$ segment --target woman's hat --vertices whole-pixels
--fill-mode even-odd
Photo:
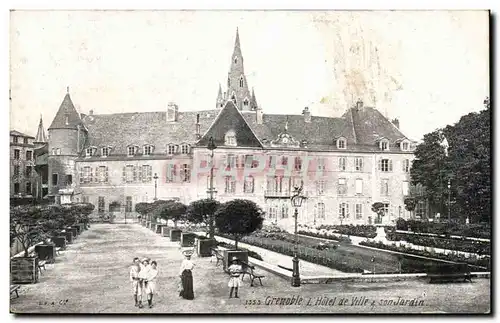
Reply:
[[[141,263],[146,261],[149,262],[149,258],[143,258],[141,262]]]
[[[231,262],[239,261],[240,260],[236,257],[232,257]]]
[[[193,252],[192,250],[186,250],[182,252],[184,256],[188,257],[192,256]]]

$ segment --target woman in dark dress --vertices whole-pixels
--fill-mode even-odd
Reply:
[[[183,297],[184,299],[193,300],[194,298],[193,286],[193,282],[192,269],[194,268],[194,264],[191,259],[192,252],[185,252],[184,254],[186,258],[182,262],[180,270],[180,276],[182,284],[182,288],[179,294],[179,296]]]

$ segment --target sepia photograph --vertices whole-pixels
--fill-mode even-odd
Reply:
[[[491,314],[492,223],[490,69],[491,12],[487,10],[82,10],[10,10],[8,19],[9,79],[10,315],[43,314],[369,314]]]

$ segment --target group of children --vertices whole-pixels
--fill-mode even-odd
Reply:
[[[143,293],[145,293],[147,297],[149,308],[153,308],[153,295],[155,291],[156,287],[156,281],[158,274],[157,264],[156,261],[151,261],[151,263],[149,258],[144,258],[140,263],[138,257],[133,258],[133,263],[130,270],[130,280],[132,283],[135,306],[143,309],[142,300]]]

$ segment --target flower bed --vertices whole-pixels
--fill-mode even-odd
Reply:
[[[302,231],[298,231],[298,234],[314,237],[318,238],[322,238],[332,240],[334,240],[345,243],[351,243],[351,239],[349,237],[345,236],[340,236],[331,234],[323,233],[317,233],[305,231],[300,230]]]
[[[249,252],[248,253],[248,256],[256,259],[259,260],[263,261],[263,258],[257,253],[244,248],[239,247],[238,250],[245,251]],[[217,242],[217,246],[220,246],[229,249],[234,250],[235,248],[235,246],[236,245],[223,242]]]
[[[486,257],[482,258],[474,257],[467,258],[460,255],[436,253],[420,250],[416,250],[408,247],[402,246],[398,246],[394,244],[390,245],[387,245],[381,242],[363,241],[359,245],[398,252],[407,253],[426,257],[446,260],[456,262],[460,262],[467,263],[474,266],[486,267],[489,271],[490,267],[490,257]]]
[[[351,235],[369,238],[373,238],[377,235],[376,231],[376,227],[371,225],[321,225],[316,229],[323,230],[332,231],[338,233],[346,235]]]
[[[415,245],[452,250],[457,251],[461,251],[471,253],[475,253],[481,255],[490,255],[491,252],[490,247],[490,243],[478,241],[464,240],[449,238],[444,238],[428,236],[420,236],[412,234],[408,234],[392,232],[386,235],[386,239],[393,241],[406,241]]]

